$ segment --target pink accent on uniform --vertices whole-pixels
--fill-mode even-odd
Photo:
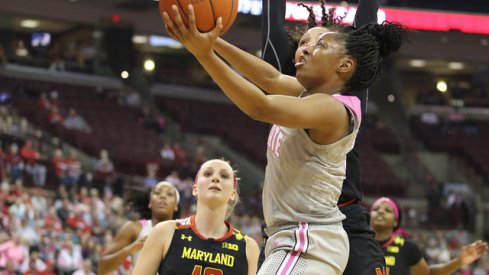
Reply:
[[[399,217],[399,211],[398,207],[395,202],[391,199],[386,197],[382,197],[378,199],[377,199],[373,204],[371,208],[372,209],[376,207],[382,203],[385,202],[389,204],[394,210],[394,214],[397,221],[398,221]]]
[[[355,96],[347,96],[334,94],[333,96],[341,102],[352,110],[354,114],[356,119],[359,121],[361,121],[361,103],[359,99]]]
[[[148,224],[148,220],[144,219],[142,219],[138,221],[140,222],[140,223],[143,228]]]
[[[299,258],[301,253],[306,252],[308,247],[308,240],[307,236],[308,228],[308,223],[300,222],[299,225],[299,229],[295,231],[296,239],[296,243],[293,250],[288,252],[277,273],[277,274],[282,275],[287,275],[291,273]]]

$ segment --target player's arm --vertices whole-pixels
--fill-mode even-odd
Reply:
[[[463,247],[462,248],[459,256],[453,259],[448,263],[433,265],[428,266],[424,259],[420,260],[416,265],[412,266],[410,270],[412,274],[418,274],[441,275],[450,274],[463,267],[470,264],[479,259],[487,254],[487,250],[488,248],[487,243],[479,240]]]
[[[284,27],[285,22],[286,2],[285,0],[262,0],[262,59],[273,66],[284,74],[294,76],[296,72],[292,57],[294,49],[290,46],[289,37]]]
[[[110,274],[115,271],[116,271],[126,258],[141,249],[142,244],[138,244],[138,240],[136,240],[138,233],[141,229],[139,224],[136,222],[126,222],[116,235],[105,251],[100,258],[100,262],[98,266],[98,274],[104,275],[105,274]]]
[[[258,245],[255,240],[247,236],[246,241],[246,254],[248,265],[248,275],[256,275],[257,271],[258,260],[259,254],[260,253]]]
[[[266,95],[258,88],[238,74],[220,59],[215,53],[211,52],[208,56],[201,56],[197,58],[199,62],[231,101],[245,113],[253,119],[264,122],[281,125],[290,128],[313,129],[319,132],[335,141],[341,139],[345,134],[345,129],[348,124],[348,114],[343,104],[330,95],[319,93],[302,98],[282,95]]]
[[[284,75],[273,66],[257,57],[219,38],[218,38],[214,46],[214,50],[224,59],[230,64],[242,75],[263,90],[271,94],[277,94],[297,96],[304,91],[304,87],[299,83],[295,77]]]
[[[375,24],[377,23],[377,14],[379,7],[379,0],[359,0],[357,11],[355,15],[354,24],[357,28],[370,23]],[[368,90],[364,90],[354,91],[348,91],[347,94],[355,96],[360,99],[361,103],[362,114],[364,115],[366,114],[368,95]]]
[[[172,21],[168,15],[164,14],[165,25],[169,33],[183,44],[196,58],[220,88],[236,106],[253,119],[292,128],[313,129],[322,132],[321,136],[333,139],[343,137],[348,124],[348,114],[343,104],[330,95],[319,93],[302,98],[279,95],[264,95],[260,89],[248,81],[236,72],[221,59],[217,55],[213,50],[215,40],[222,30],[222,19],[218,19],[215,29],[207,33],[200,33],[196,27],[193,7],[189,5],[189,27],[185,26],[177,8],[174,5],[175,22]]]
[[[377,14],[379,7],[379,0],[360,0],[358,6],[356,14],[355,13],[354,25],[358,28],[364,25],[369,24],[376,24],[377,22]]]
[[[172,240],[175,229],[176,222],[173,220],[159,223],[153,228],[147,239],[139,257],[132,273],[134,275],[140,275],[157,274],[158,268],[162,260],[166,256],[167,252]]]

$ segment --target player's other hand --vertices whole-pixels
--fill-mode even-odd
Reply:
[[[131,254],[133,254],[140,251],[143,248],[145,240],[146,240],[147,236],[142,238],[141,238],[134,241],[131,247]]]
[[[460,253],[459,258],[460,259],[463,266],[469,265],[470,264],[482,257],[486,255],[487,255],[488,248],[488,244],[483,241],[479,240],[470,244],[463,246]]]

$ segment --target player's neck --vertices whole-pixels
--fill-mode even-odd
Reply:
[[[376,241],[380,241],[379,242],[388,240],[391,236],[392,236],[393,232],[392,230],[386,230],[382,231],[375,231],[376,235],[375,237]]]
[[[322,93],[326,93],[331,95],[342,91],[344,83],[337,79],[330,81],[322,84],[313,88],[308,89],[307,92],[309,94]]]
[[[224,222],[225,218],[225,211],[220,210],[222,209],[215,210],[208,208],[201,207],[197,212],[195,216],[195,226],[199,233],[203,236],[207,238],[211,238],[218,239],[224,237],[228,231],[228,228]]]

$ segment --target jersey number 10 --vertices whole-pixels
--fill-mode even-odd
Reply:
[[[192,275],[223,275],[223,271],[222,270],[210,267],[206,267],[202,274],[202,269],[203,267],[199,265],[195,265],[193,270]]]

